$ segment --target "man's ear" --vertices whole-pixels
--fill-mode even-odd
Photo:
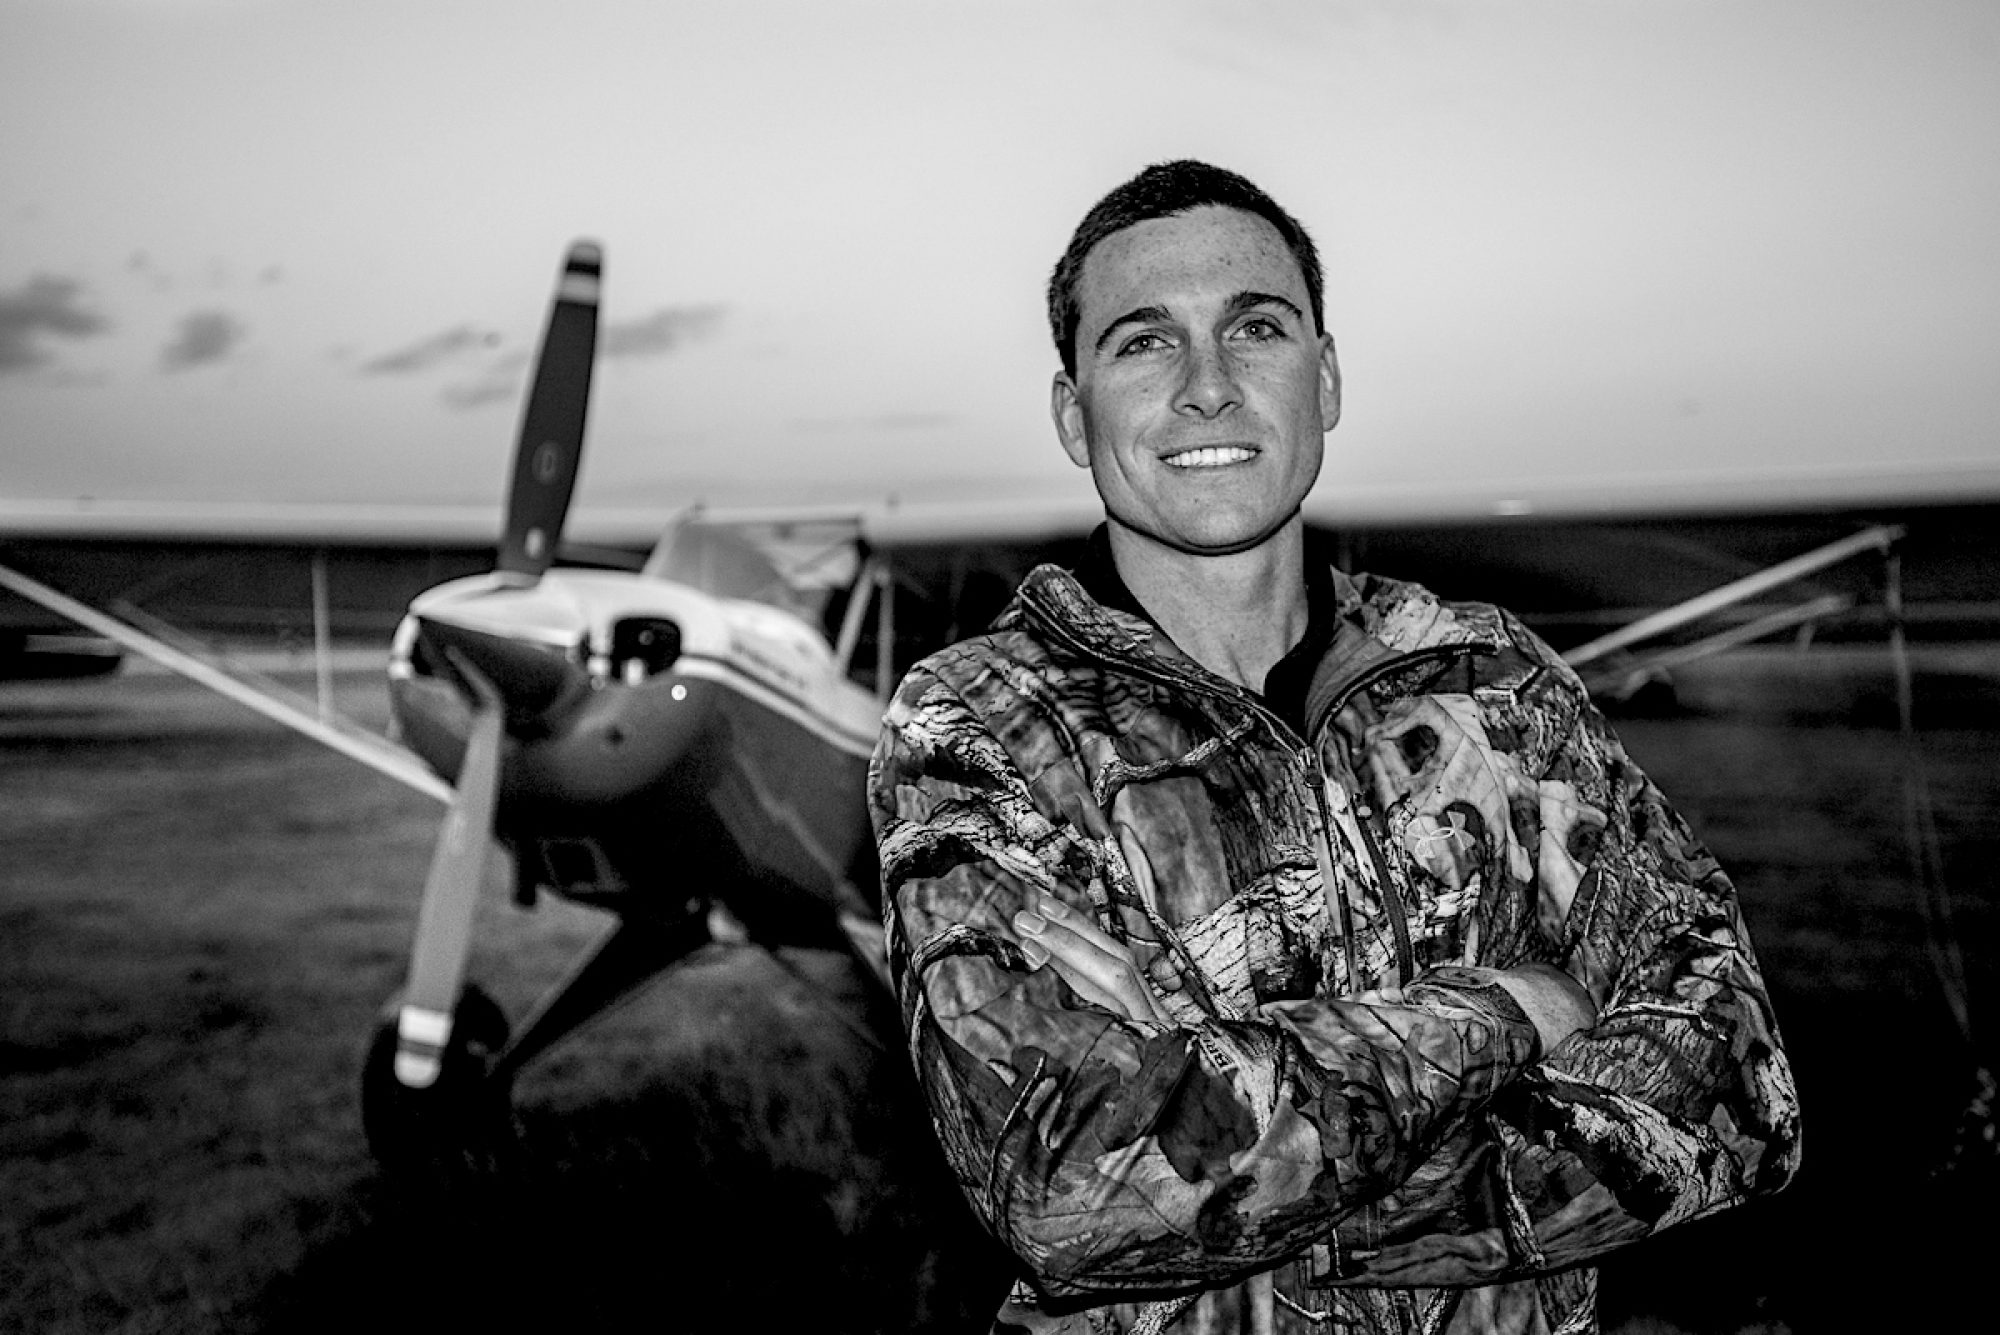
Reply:
[[[1319,398],[1323,432],[1331,431],[1339,420],[1341,408],[1341,380],[1334,342],[1330,334],[1322,334],[1319,352]]]
[[[1083,409],[1073,379],[1067,372],[1058,372],[1054,377],[1051,393],[1051,416],[1062,447],[1076,466],[1086,468],[1091,465]]]

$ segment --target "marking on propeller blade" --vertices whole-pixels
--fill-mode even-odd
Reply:
[[[450,1014],[415,1005],[405,1005],[399,1009],[397,1021],[398,1048],[392,1065],[396,1079],[406,1088],[422,1089],[433,1085],[441,1073],[441,1057],[454,1023]]]
[[[557,444],[552,441],[546,441],[538,446],[533,457],[533,474],[537,481],[546,484],[556,480],[560,470],[561,456]]]
[[[441,1047],[448,1041],[453,1019],[448,1013],[413,1005],[405,1005],[400,1009],[398,1019],[398,1037],[407,1041]]]

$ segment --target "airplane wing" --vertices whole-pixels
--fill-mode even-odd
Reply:
[[[1988,536],[2000,526],[2000,462],[1913,473],[1888,466],[1835,473],[1765,470],[1699,479],[1664,474],[1619,485],[1585,481],[1525,482],[1510,495],[1475,490],[1346,488],[1326,479],[1306,513],[1349,566],[1417,580],[1452,596],[1492,599],[1516,611],[1562,648],[1878,524],[1899,525],[1909,617],[1948,629],[1992,628],[2000,565]],[[302,649],[324,633],[335,642],[385,645],[404,609],[425,587],[493,567],[500,506],[312,506],[0,499],[0,563],[102,611],[133,609],[200,634]],[[565,562],[637,569],[647,562],[726,596],[755,597],[819,618],[831,638],[861,554],[883,557],[902,596],[897,659],[982,626],[1023,572],[1042,560],[1069,560],[1102,513],[1084,478],[1070,496],[1051,500],[708,507],[693,503],[676,516],[640,508],[583,508],[572,518],[556,556]],[[69,622],[0,595],[0,634],[50,633]]]

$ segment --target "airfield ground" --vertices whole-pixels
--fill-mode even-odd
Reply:
[[[657,981],[627,1007],[529,1069],[519,1083],[520,1153],[479,1199],[414,1194],[377,1176],[358,1131],[355,1067],[378,1004],[400,979],[438,811],[430,802],[168,677],[138,671],[90,683],[0,685],[0,1330],[45,1333],[374,1330],[983,1330],[996,1273],[942,1177],[900,1056],[867,1037],[892,1024],[869,985],[840,957],[713,951]],[[1604,1326],[1631,1335],[1942,1327],[1991,1274],[1997,1176],[1990,1142],[1945,1172],[1976,1068],[1941,999],[1909,870],[1891,679],[1880,650],[1746,654],[1683,679],[1683,711],[1620,722],[1630,747],[1711,841],[1738,882],[1806,1099],[1806,1169],[1787,1195],[1662,1237],[1606,1269]],[[2000,858],[2000,646],[1923,649],[1918,684],[1922,744],[1977,1024],[1996,1026]],[[497,865],[472,968],[516,1015],[597,928],[597,918],[561,904],[524,914],[505,906]],[[384,709],[379,676],[345,670],[337,680],[342,709],[379,725]]]

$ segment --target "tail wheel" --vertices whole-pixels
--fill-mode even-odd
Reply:
[[[364,1059],[361,1086],[362,1125],[371,1150],[383,1168],[396,1173],[441,1173],[452,1176],[489,1171],[512,1133],[509,1083],[489,1076],[491,1064],[508,1040],[510,1027],[503,1009],[483,990],[469,984],[461,993],[454,1011],[452,1031],[437,1080],[427,1088],[409,1088],[397,1078],[394,1068],[402,993],[394,994],[383,1007]]]

